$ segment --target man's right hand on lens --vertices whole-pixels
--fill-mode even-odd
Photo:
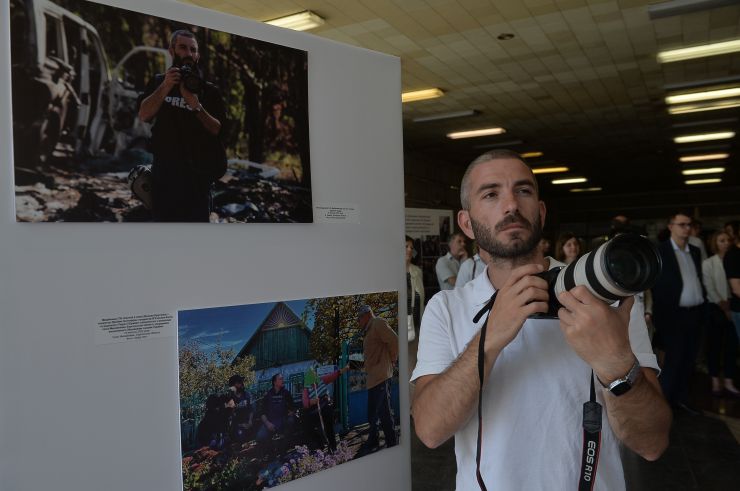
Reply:
[[[529,264],[512,269],[505,283],[498,291],[486,328],[486,351],[493,349],[497,354],[514,339],[528,317],[537,313],[545,313],[548,309],[548,286],[545,280],[534,275],[543,271],[543,266],[539,264]]]

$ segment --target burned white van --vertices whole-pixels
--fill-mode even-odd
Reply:
[[[162,73],[172,62],[166,49],[142,46],[135,47],[111,69],[105,50],[95,27],[74,13],[48,0],[10,0],[12,93],[14,134],[14,149],[16,164],[33,167],[55,158],[83,157],[116,154],[149,136],[149,128],[136,117],[136,99],[145,86],[140,66],[154,67]]]

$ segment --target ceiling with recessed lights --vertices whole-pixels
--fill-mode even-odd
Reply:
[[[189,0],[192,4],[262,21],[310,9],[326,21],[311,34],[401,57],[403,92],[437,88],[443,92],[442,97],[403,103],[407,205],[459,207],[455,189],[467,163],[487,149],[503,146],[519,152],[542,152],[541,156],[528,158],[534,167],[567,168],[566,172],[539,174],[543,194],[564,221],[599,219],[619,210],[635,217],[660,217],[669,209],[686,206],[706,215],[740,214],[740,195],[736,131],[740,103],[740,51],[659,63],[658,52],[740,39],[740,2],[723,0],[660,2],[641,0],[279,0]],[[501,127],[506,132],[468,138],[447,138],[449,133]],[[722,90],[720,98],[703,94],[668,105],[667,96]],[[677,143],[675,138],[724,132],[727,138]],[[729,154],[719,159],[680,161],[681,156]],[[711,174],[685,175],[684,170],[711,168]],[[583,177],[587,181],[556,185],[551,180],[570,180]],[[698,179],[721,179],[720,183],[685,184]],[[678,4],[685,8],[671,11]]]

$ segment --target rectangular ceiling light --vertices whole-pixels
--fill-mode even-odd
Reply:
[[[520,154],[522,158],[537,158],[543,156],[543,152],[538,151],[534,151],[532,152],[528,152]]]
[[[685,183],[687,185],[708,184],[713,183],[718,183],[722,181],[722,179],[720,178],[707,178],[709,179],[704,179],[686,180]]]
[[[668,112],[673,115],[716,110],[726,109],[740,107],[740,99],[730,99],[726,100],[723,100],[708,102],[697,104],[691,104],[668,107]]]
[[[533,174],[540,174],[553,173],[566,172],[570,171],[568,167],[560,166],[562,167],[545,167],[533,168],[532,170]]]
[[[587,178],[581,177],[576,177],[572,178],[558,179],[551,181],[551,183],[556,185],[563,184],[571,184],[587,182]]]
[[[740,39],[733,40],[696,46],[671,50],[663,51],[658,53],[657,57],[658,63],[666,63],[726,54],[740,51]]]
[[[264,22],[267,24],[299,31],[306,31],[320,26],[325,23],[326,20],[311,11],[307,10],[298,13],[269,20]]]
[[[490,128],[485,128],[476,130],[472,130],[449,133],[446,136],[451,139],[457,139],[477,137],[484,136],[496,135],[505,133],[506,129],[499,127],[494,127]]]
[[[576,188],[570,189],[570,192],[595,192],[600,191],[603,189],[600,187],[591,187],[587,188]]]
[[[444,92],[438,88],[432,88],[426,89],[406,92],[402,93],[402,102],[404,103],[437,98],[443,96]]]
[[[647,6],[649,17],[653,20],[666,17],[688,14],[694,12],[703,11],[728,5],[734,5],[738,0],[668,0],[651,4]]]
[[[714,167],[712,168],[706,168],[686,169],[682,171],[682,175],[693,175],[710,174],[714,174],[726,172],[724,167]]]
[[[683,156],[679,158],[680,162],[694,162],[714,160],[720,160],[725,159],[729,157],[729,153],[717,153],[713,154],[693,155],[687,156]]]
[[[731,131],[723,131],[725,132],[708,133],[702,134],[686,135],[674,138],[674,143],[688,143],[695,142],[716,140],[733,138],[735,136],[735,132]]]
[[[736,97],[740,96],[740,87],[732,87],[730,88],[681,94],[667,96],[664,101],[668,104],[679,104],[726,98]]]
[[[472,110],[454,111],[455,112],[440,113],[427,116],[413,118],[412,121],[415,123],[434,121],[448,119],[452,119],[456,118],[474,116],[480,114],[479,111],[474,110],[470,109]]]

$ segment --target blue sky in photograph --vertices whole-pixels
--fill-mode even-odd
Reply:
[[[233,348],[237,353],[251,337],[270,312],[278,302],[265,303],[178,311],[178,345],[182,346],[192,341],[197,341],[204,352],[211,352],[219,342],[223,348]],[[300,318],[302,316],[307,300],[284,301],[284,303]],[[313,318],[309,317],[306,323],[309,329],[313,329]]]

